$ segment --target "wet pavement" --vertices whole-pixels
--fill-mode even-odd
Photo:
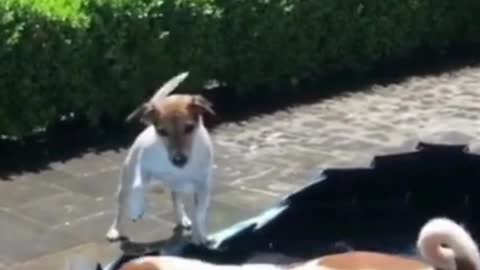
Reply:
[[[369,166],[374,155],[410,151],[415,147],[419,139],[430,142],[445,143],[471,143],[473,149],[478,148],[475,139],[479,137],[480,87],[480,67],[470,67],[442,74],[408,78],[400,82],[387,85],[374,85],[357,93],[344,94],[312,104],[296,106],[270,114],[254,117],[239,123],[226,123],[219,126],[212,132],[216,154],[216,189],[212,204],[210,230],[215,231],[258,213],[279,201],[283,196],[296,190],[318,177],[322,169],[328,167],[354,167]],[[63,162],[52,163],[48,169],[33,173],[25,173],[13,176],[11,181],[0,181],[0,269],[62,269],[66,259],[73,254],[84,254],[94,257],[105,264],[120,254],[119,245],[109,243],[103,238],[113,217],[114,197],[120,165],[127,151],[123,149],[119,151],[109,150],[98,153],[90,152]],[[150,210],[142,221],[128,226],[129,235],[136,241],[148,241],[165,239],[171,235],[174,224],[170,199],[167,193],[151,193],[149,197]],[[445,131],[441,137],[435,131]]]

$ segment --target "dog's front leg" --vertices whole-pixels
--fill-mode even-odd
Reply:
[[[129,216],[132,221],[135,222],[143,218],[145,211],[145,196],[146,198],[145,189],[145,185],[144,181],[148,180],[146,174],[139,174],[140,177],[136,177],[130,192],[129,197]]]
[[[182,230],[191,228],[192,223],[187,214],[185,210],[185,208],[183,200],[183,194],[173,191],[171,193],[173,204],[175,214],[176,224]]]
[[[194,243],[201,245],[209,244],[209,240],[207,236],[208,213],[210,201],[210,188],[203,188],[196,191],[194,195],[194,222],[192,228],[192,239]]]

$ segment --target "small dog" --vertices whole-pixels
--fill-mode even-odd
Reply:
[[[448,270],[480,270],[480,255],[476,244],[468,232],[459,225],[447,218],[435,218],[430,220],[422,227],[417,240],[417,247],[425,262],[400,256],[371,252],[349,252],[325,256],[302,263],[297,263],[289,265],[258,264],[232,265],[216,265],[196,260],[175,257],[161,256],[142,257],[131,261],[122,266],[119,270],[240,270],[396,270],[433,270],[437,269]]]
[[[214,115],[211,104],[200,95],[169,95],[179,84],[187,78],[189,72],[184,72],[172,78],[159,89],[148,102],[143,104],[135,110],[127,117],[127,121],[138,118],[147,126],[144,130],[136,139],[130,149],[123,165],[118,190],[118,206],[115,218],[106,236],[108,240],[115,241],[125,237],[123,227],[124,220],[127,215],[134,221],[141,219],[145,211],[145,196],[148,188],[160,184],[167,187],[171,193],[177,225],[184,229],[192,228],[192,241],[197,244],[207,244],[207,217],[211,194],[213,162],[213,149],[210,137],[203,123],[203,115],[207,113]],[[183,197],[187,192],[194,195],[194,206],[193,223],[185,211]]]

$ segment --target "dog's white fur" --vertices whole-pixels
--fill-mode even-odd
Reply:
[[[451,220],[446,218],[435,218],[426,223],[420,231],[417,243],[417,247],[421,255],[425,260],[436,268],[439,268],[449,270],[457,270],[457,264],[456,260],[461,259],[468,261],[476,270],[480,270],[480,257],[477,245],[472,238],[468,231],[463,228],[459,225]],[[442,244],[447,245],[447,247],[442,247]]]
[[[340,269],[359,270],[369,269],[374,270],[388,270],[392,269],[415,270],[432,270],[436,269],[451,270],[480,270],[480,257],[477,246],[467,231],[459,225],[447,218],[434,218],[427,222],[421,229],[417,241],[418,250],[426,262],[409,259],[398,256],[371,252],[349,252],[341,254],[328,255],[301,263],[283,266],[270,264],[221,265],[216,265],[196,260],[176,257],[162,256],[152,256],[139,258],[124,265],[120,270],[246,270],[323,270],[338,270],[337,265],[341,265]],[[466,260],[472,268],[456,264],[459,259]],[[445,243],[449,248],[441,246]]]
[[[170,160],[165,146],[152,125],[148,126],[138,135],[130,149],[123,165],[118,190],[118,206],[115,218],[106,236],[111,241],[117,240],[124,236],[124,225],[126,216],[135,221],[141,218],[145,211],[145,196],[150,186],[160,184],[170,189],[178,226],[187,227],[192,226],[192,237],[194,242],[198,244],[204,244],[208,242],[207,233],[207,215],[211,194],[213,162],[213,149],[210,137],[203,123],[201,115],[198,124],[192,136],[192,149],[187,164],[183,167],[175,167]],[[159,89],[152,99],[165,98],[189,73],[182,73],[172,79]],[[187,193],[194,193],[194,205],[193,224],[184,208],[183,197]]]

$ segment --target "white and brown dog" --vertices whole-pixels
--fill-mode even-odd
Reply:
[[[207,233],[207,215],[211,195],[213,160],[213,150],[211,140],[207,130],[204,125],[202,116],[206,113],[214,114],[210,102],[198,95],[169,95],[179,84],[187,78],[188,73],[184,72],[172,78],[159,89],[148,102],[144,103],[127,117],[127,121],[138,118],[148,126],[138,136],[131,147],[124,162],[119,183],[118,195],[118,206],[116,216],[106,236],[108,240],[113,241],[121,239],[124,235],[124,221],[127,216],[134,221],[141,219],[145,211],[145,197],[149,187],[161,185],[167,187],[171,193],[177,225],[186,228],[192,227],[192,241],[198,244],[208,244]],[[183,198],[184,194],[193,194],[194,200],[193,223],[185,211]]]
[[[222,265],[216,265],[196,260],[175,257],[161,256],[143,257],[132,261],[122,266],[119,270],[237,270],[441,270],[480,270],[480,255],[476,244],[467,231],[459,225],[447,218],[434,218],[427,222],[420,231],[417,242],[417,248],[424,261],[417,260],[395,255],[372,252],[351,252],[329,255],[325,256],[302,263],[284,266],[268,264]]]

